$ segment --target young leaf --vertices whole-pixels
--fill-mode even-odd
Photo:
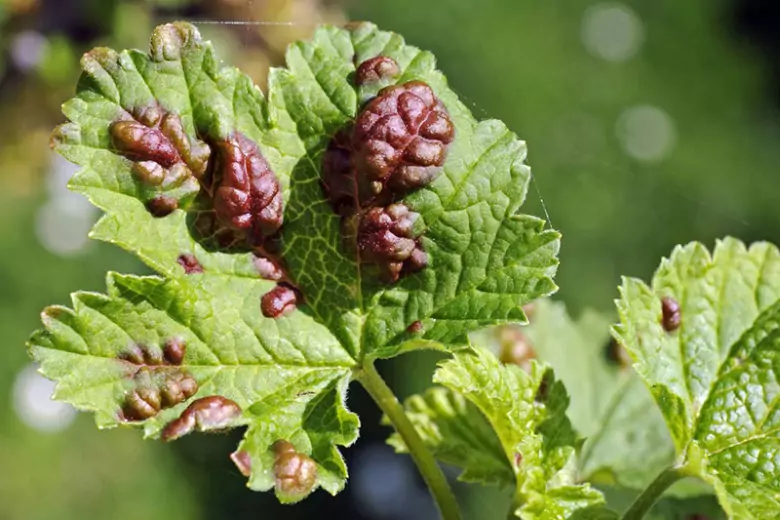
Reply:
[[[555,380],[552,370],[533,362],[529,374],[513,365],[503,365],[487,350],[477,348],[454,353],[454,359],[443,362],[433,378],[447,389],[433,389],[424,396],[414,396],[405,403],[422,437],[442,460],[464,469],[463,480],[512,485],[515,490],[516,515],[522,519],[575,518],[613,518],[612,513],[604,511],[602,494],[586,485],[577,483],[576,466],[576,450],[581,443],[565,414],[569,400],[563,385]],[[397,449],[404,450],[402,442],[395,435],[390,441]]]
[[[490,424],[478,408],[459,393],[442,387],[433,387],[421,395],[413,395],[404,402],[406,412],[421,437],[437,459],[462,469],[459,481],[489,484],[513,485],[515,480],[514,470]],[[400,453],[406,452],[406,448],[398,433],[393,433],[387,441]]]
[[[311,41],[293,44],[286,54],[287,67],[270,71],[267,97],[236,69],[221,66],[212,48],[191,24],[173,23],[155,29],[149,53],[97,49],[84,56],[77,95],[62,107],[70,121],[56,130],[51,141],[56,150],[81,167],[69,184],[106,212],[91,236],[122,246],[153,268],[161,278],[109,275],[107,295],[77,293],[72,310],[58,307],[43,311],[44,330],[31,337],[30,350],[46,375],[59,381],[57,397],[96,414],[98,425],[143,424],[147,435],[173,439],[186,432],[249,424],[247,437],[232,458],[256,490],[274,487],[282,501],[296,501],[320,486],[334,493],[343,487],[347,471],[335,445],[349,445],[357,436],[358,419],[343,406],[353,371],[371,358],[395,355],[403,349],[424,346],[443,348],[464,344],[467,332],[485,325],[525,319],[521,304],[552,292],[559,236],[536,218],[516,214],[526,194],[531,171],[523,164],[526,146],[497,121],[477,122],[448,86],[430,54],[406,45],[400,37],[365,23],[354,30],[321,27]],[[373,87],[353,84],[357,64],[382,53],[398,63],[396,83],[418,80],[428,83],[456,126],[441,176],[402,201],[421,217],[414,225],[429,262],[426,268],[389,286],[362,268],[354,246],[321,187],[323,155],[334,135],[352,124]],[[256,190],[270,186],[274,196]],[[278,236],[271,234],[284,221]]]
[[[575,321],[567,314],[564,304],[547,300],[533,303],[533,314],[529,325],[519,329],[532,347],[539,359],[551,364],[571,395],[571,405],[567,413],[577,432],[586,439],[579,461],[580,478],[595,483],[614,484],[637,490],[643,490],[660,471],[672,464],[674,457],[674,447],[660,411],[642,382],[630,366],[622,366],[620,346],[609,342],[609,333],[612,320],[592,310],[587,310]],[[702,494],[708,491],[699,482],[691,479],[680,483],[673,489],[675,495]]]
[[[780,319],[780,255],[775,247],[765,243],[755,244],[749,248],[735,239],[728,238],[717,243],[712,255],[698,242],[676,248],[669,259],[663,259],[650,287],[635,279],[624,279],[618,304],[621,322],[615,329],[615,335],[626,347],[636,362],[635,368],[648,385],[664,416],[676,448],[681,472],[699,476],[713,485],[726,512],[733,518],[774,518],[780,514],[780,478],[775,468],[780,452],[778,429],[778,342],[777,324]]]

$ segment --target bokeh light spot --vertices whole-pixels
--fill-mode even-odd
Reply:
[[[36,218],[36,235],[41,244],[49,251],[60,256],[72,256],[85,250],[90,244],[88,233],[95,220],[95,212],[86,200],[83,201],[67,197],[56,197],[51,199],[39,208]]]
[[[20,371],[16,378],[13,388],[13,402],[16,413],[22,422],[31,428],[40,432],[51,433],[63,430],[69,426],[75,418],[77,411],[71,406],[62,402],[54,401],[51,397],[55,387],[55,383],[38,373],[36,364],[29,364]]]
[[[623,62],[635,55],[641,45],[644,38],[644,32],[642,22],[633,10],[624,4],[614,3],[599,3],[588,8],[583,15],[581,32],[583,44],[592,55],[613,62]]]
[[[10,53],[12,60],[16,67],[25,72],[34,68],[41,61],[46,49],[47,41],[45,36],[35,31],[22,31],[15,36],[12,41],[10,47]]]
[[[647,162],[658,162],[668,158],[676,143],[677,137],[674,121],[668,113],[657,107],[649,105],[641,105],[628,108],[619,117],[616,127],[617,136],[625,152],[636,160]]]

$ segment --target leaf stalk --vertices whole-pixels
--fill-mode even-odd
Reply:
[[[683,469],[675,466],[666,469],[657,476],[648,486],[635,500],[632,504],[623,514],[621,520],[642,520],[652,507],[664,492],[668,488],[677,481],[687,476]]]
[[[364,387],[387,417],[404,442],[421,475],[426,483],[439,509],[443,520],[462,520],[458,504],[445,476],[437,462],[420,437],[401,404],[376,369],[372,361],[366,360],[360,370],[356,370],[356,378]]]

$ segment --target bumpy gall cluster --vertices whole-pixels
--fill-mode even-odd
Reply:
[[[196,393],[198,389],[197,381],[191,376],[180,371],[172,371],[158,376],[152,373],[147,367],[142,367],[134,376],[134,389],[126,395],[125,404],[122,410],[122,415],[125,420],[138,421],[147,419],[156,415],[160,410],[172,407],[186,400]]]
[[[220,223],[231,230],[245,233],[252,245],[261,245],[267,237],[276,233],[281,227],[283,220],[283,205],[281,189],[278,179],[254,142],[242,134],[235,131],[228,139],[214,142],[213,145],[216,155],[206,188],[212,197],[215,214]]]
[[[417,215],[397,201],[411,191],[427,185],[438,176],[444,163],[448,146],[454,138],[454,127],[445,108],[428,85],[420,81],[413,81],[384,88],[362,109],[353,125],[335,134],[324,155],[322,181],[324,190],[335,212],[346,218],[345,238],[355,238],[361,262],[377,263],[385,281],[394,282],[403,274],[417,271],[427,266],[427,256],[412,231],[412,225]],[[359,86],[391,80],[399,74],[400,69],[394,60],[385,56],[378,56],[362,62],[357,68],[355,82]]]
[[[415,272],[420,270],[427,265],[427,256],[413,234],[413,225],[418,215],[408,209],[405,205],[396,203],[385,207],[374,207],[362,214],[358,228],[357,241],[358,250],[362,261],[375,263],[379,266],[385,279],[390,282],[396,281],[402,273]]]
[[[206,432],[223,430],[231,426],[242,414],[241,408],[233,401],[221,396],[210,396],[195,400],[185,409],[181,416],[168,424],[164,429],[161,435],[162,440],[169,441],[177,439],[193,431]]]
[[[174,406],[186,400],[197,392],[199,386],[193,377],[174,367],[182,363],[186,353],[186,346],[180,338],[174,338],[167,341],[162,349],[143,346],[133,345],[118,357],[132,366],[133,389],[126,394],[122,414],[123,419],[131,421],[140,421],[155,416],[160,410]]]
[[[445,159],[447,146],[454,139],[454,127],[445,109],[428,85],[420,81],[412,81],[404,84],[385,88],[365,107],[356,120],[352,136],[352,142],[360,202],[376,200],[387,189],[393,194],[401,194],[428,184],[438,176]]]
[[[276,456],[273,468],[275,480],[275,487],[277,494],[287,502],[295,502],[304,498],[314,489],[317,479],[317,467],[315,462],[307,455],[297,452],[290,442],[283,440],[277,440],[272,448]]]
[[[665,297],[661,299],[662,309],[662,325],[665,331],[671,332],[679,328],[681,324],[681,312],[679,304],[674,298],[669,297]]]
[[[109,125],[109,133],[116,151],[133,162],[133,173],[142,188],[142,195],[150,212],[161,218],[179,207],[181,200],[194,197],[199,188],[198,180],[202,177],[206,170],[211,150],[204,142],[188,138],[178,115],[165,111],[156,104],[135,110],[132,114],[127,113],[119,120]]]

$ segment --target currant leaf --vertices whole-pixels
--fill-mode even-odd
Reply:
[[[487,349],[477,348],[456,352],[453,359],[443,362],[435,373],[434,381],[447,389],[436,388],[421,396],[414,396],[407,401],[406,405],[423,439],[442,460],[464,469],[460,479],[485,483],[509,484],[513,488],[517,517],[529,520],[560,518],[614,518],[613,513],[604,510],[602,494],[586,484],[578,484],[576,470],[576,452],[581,443],[566,415],[569,398],[561,382],[555,379],[552,369],[532,361],[529,374],[514,365],[503,365]],[[401,440],[394,436],[389,440],[399,451],[405,449]]]
[[[675,456],[674,447],[662,416],[650,393],[627,362],[619,344],[610,343],[609,331],[613,320],[593,310],[587,310],[575,321],[569,316],[563,303],[542,300],[533,304],[532,318],[529,325],[518,329],[532,347],[540,360],[551,364],[571,395],[571,404],[568,415],[578,433],[586,439],[578,462],[580,478],[593,483],[618,485],[629,489],[642,490],[664,469],[673,463]],[[677,496],[695,495],[709,492],[699,481],[690,479],[679,483],[669,491]]]
[[[521,305],[553,291],[559,235],[538,219],[518,214],[530,179],[523,144],[498,121],[477,122],[436,70],[433,56],[405,44],[400,37],[364,23],[355,29],[319,27],[311,41],[292,44],[286,55],[286,67],[270,70],[266,96],[238,69],[222,66],[211,46],[190,23],[173,23],[156,28],[149,52],[97,49],[85,55],[76,96],[62,107],[69,121],[53,132],[52,146],[81,168],[69,184],[105,212],[90,236],[124,247],[156,271],[160,277],[109,276],[107,294],[76,293],[72,310],[55,306],[43,312],[44,329],[31,337],[30,350],[46,375],[58,381],[57,397],[95,414],[99,426],[142,425],[147,436],[171,440],[190,432],[248,425],[245,440],[231,457],[255,490],[274,489],[282,502],[298,501],[320,486],[334,494],[342,488],[348,472],[336,446],[349,446],[358,436],[358,419],[344,406],[348,384],[362,363],[415,347],[454,348],[466,343],[468,332],[484,325],[525,319]],[[441,167],[437,178],[386,206],[389,213],[402,206],[421,217],[393,224],[416,245],[408,261],[417,266],[392,285],[369,271],[342,215],[335,213],[323,187],[324,155],[335,135],[354,125],[366,101],[385,87],[412,81],[425,82],[436,97],[427,107],[431,122],[419,134],[441,140],[440,154],[429,164],[420,143],[409,152],[418,165]],[[360,81],[355,81],[359,65],[382,54],[398,67],[364,66]]]
[[[477,407],[460,394],[444,387],[433,387],[421,395],[413,395],[404,402],[406,413],[414,424],[420,436],[438,460],[462,469],[459,481],[489,484],[512,485],[514,481],[514,472],[499,440],[488,421]],[[388,442],[399,454],[407,451],[403,439],[395,432],[388,438]]]
[[[313,293],[322,316],[332,316],[345,337],[358,338],[360,351],[367,357],[391,357],[410,345],[464,344],[467,332],[490,324],[525,320],[521,305],[557,289],[551,279],[556,270],[559,233],[545,229],[541,219],[516,214],[526,195],[531,170],[525,165],[526,147],[499,121],[478,122],[447,85],[431,54],[407,45],[400,36],[378,30],[373,24],[362,24],[351,33],[335,29],[320,30],[312,41],[293,46],[288,53],[288,70],[279,70],[277,79],[285,95],[286,106],[311,160],[301,165],[292,176],[301,200],[290,200],[284,231],[295,239],[285,246],[285,256],[294,272],[305,273],[301,285],[305,294]],[[332,137],[353,121],[360,109],[358,101],[373,84],[355,88],[351,80],[357,64],[380,55],[392,58],[398,66],[397,84],[420,80],[430,86],[445,107],[456,129],[442,173],[435,181],[404,198],[404,204],[421,216],[414,225],[428,259],[428,267],[389,286],[377,277],[365,276],[357,262],[339,249],[339,222],[319,184],[321,163]],[[415,331],[407,330],[416,323]]]
[[[274,441],[285,438],[312,455],[319,467],[319,483],[332,492],[339,491],[331,476],[336,454],[324,451],[321,444],[327,442],[349,445],[357,438],[356,426],[340,436],[323,436],[308,428],[310,409],[336,414],[356,424],[358,419],[344,408],[343,397],[355,361],[326,329],[303,312],[295,312],[281,320],[265,318],[258,311],[260,297],[273,282],[243,278],[195,274],[183,280],[109,274],[107,294],[78,293],[73,296],[73,310],[62,307],[47,307],[42,316],[46,328],[31,337],[30,348],[44,375],[58,381],[55,397],[95,413],[98,425],[103,428],[124,425],[142,425],[147,437],[159,437],[166,426],[174,422],[195,399],[217,395],[235,402],[242,412],[219,428],[253,424],[266,420],[269,412],[256,417],[254,410],[285,395],[295,400],[300,410],[278,405],[273,416],[278,423],[287,425],[264,443],[256,443],[249,453],[252,460],[265,460]],[[194,379],[196,392],[166,404],[165,397],[169,382],[184,379]],[[164,347],[173,340],[179,345],[179,363],[168,363]],[[139,417],[127,412],[138,409],[138,394],[153,406],[148,415]],[[341,399],[332,398],[336,387],[341,393]],[[260,475],[264,466],[258,462],[254,467]],[[337,473],[342,487],[346,472]],[[158,395],[156,402],[147,396]]]
[[[622,322],[614,329],[617,339],[625,345],[635,362],[635,368],[650,389],[664,416],[675,446],[681,471],[701,477],[714,487],[723,507],[730,517],[752,519],[776,517],[780,512],[780,478],[775,468],[780,452],[778,401],[776,397],[780,391],[777,381],[778,352],[777,327],[780,317],[780,254],[775,247],[765,243],[757,243],[748,248],[737,240],[728,238],[718,242],[712,255],[699,242],[676,248],[670,258],[663,260],[650,286],[636,279],[624,279],[617,304]],[[673,300],[678,318],[670,322],[667,300]]]

